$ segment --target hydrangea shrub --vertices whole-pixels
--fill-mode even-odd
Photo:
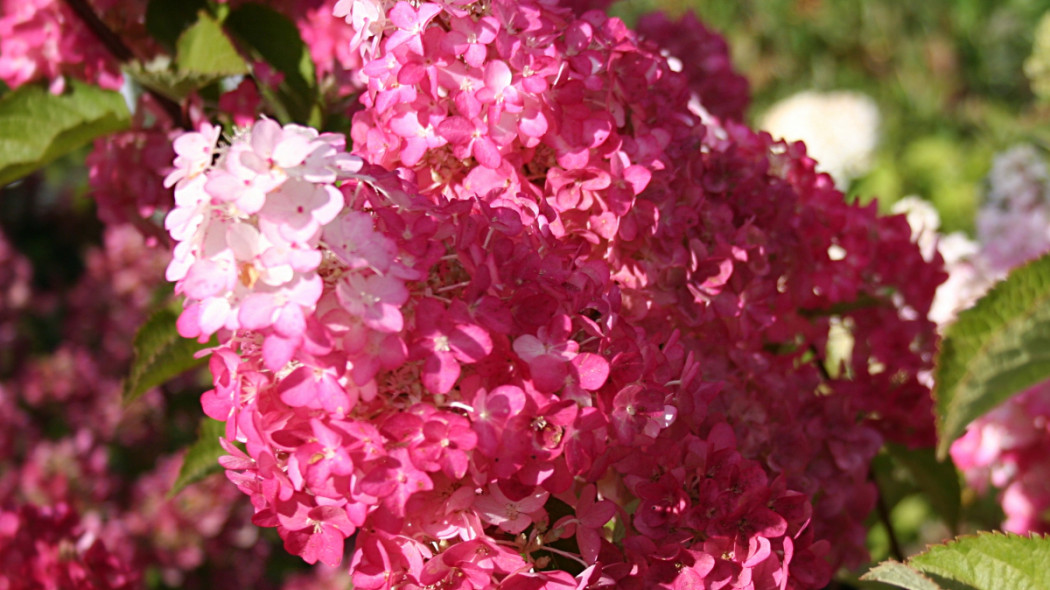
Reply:
[[[22,576],[55,585],[76,576],[98,587],[135,587],[147,562],[173,587],[225,542],[265,560],[255,527],[274,529],[287,553],[332,568],[288,584],[365,588],[823,588],[836,570],[867,561],[865,520],[877,503],[871,463],[884,443],[930,450],[936,437],[929,383],[939,336],[929,313],[943,274],[941,254],[918,244],[906,219],[848,202],[800,143],[783,142],[743,124],[748,83],[732,69],[725,42],[693,17],[646,16],[635,31],[603,12],[608,2],[316,0],[303,3],[202,2],[191,10],[166,0],[123,8],[98,1],[41,2],[6,6],[0,22],[0,76],[20,99],[37,82],[61,100],[70,80],[85,78],[112,90],[128,77],[141,87],[122,132],[83,126],[48,157],[95,138],[88,178],[116,265],[129,313],[91,316],[102,290],[84,287],[85,312],[67,363],[22,371],[28,400],[75,400],[111,417],[101,436],[87,411],[63,444],[0,442],[12,450],[13,476],[0,479],[0,563],[63,563]],[[222,422],[220,466],[232,484],[212,481],[187,490],[202,509],[164,503],[158,492],[180,478],[167,460],[130,489],[100,476],[109,468],[104,443],[140,444],[144,432],[116,427],[121,386],[84,352],[98,341],[122,368],[131,361],[126,338],[143,320],[161,273],[154,258],[119,257],[128,240],[164,258],[164,274],[183,304],[172,331],[202,344],[211,379],[199,402],[206,417]],[[13,255],[4,297],[24,309],[26,273]],[[33,452],[70,468],[59,486],[35,474]],[[138,401],[145,425],[164,418],[165,398],[153,390]],[[57,531],[31,550],[20,540],[41,521]],[[26,423],[25,409],[6,399],[0,411],[6,425]],[[135,498],[127,513],[99,507],[109,492]],[[107,483],[79,502],[73,482],[86,476]],[[263,576],[256,564],[237,579],[250,586]],[[242,510],[226,505],[238,494],[248,499]],[[26,155],[19,166],[45,163]]]
[[[220,144],[212,126],[178,137],[172,175],[176,204],[165,224],[177,245],[167,275],[188,303],[177,324],[184,337],[221,339],[210,359],[216,386],[201,399],[207,414],[227,423],[225,469],[256,507],[255,523],[277,528],[288,550],[311,562],[338,564],[351,537],[354,587],[679,587],[688,583],[820,588],[836,566],[863,559],[864,518],[876,500],[867,467],[884,439],[919,445],[933,442],[931,401],[917,375],[931,366],[935,335],[926,315],[940,274],[912,242],[906,220],[848,204],[798,144],[788,145],[704,110],[702,93],[651,44],[600,12],[573,13],[544,3],[434,4],[339,2],[334,13],[347,19],[367,82],[352,126],[353,152],[345,153],[342,137],[263,119]],[[831,318],[848,326],[855,352],[833,377],[823,362]]]

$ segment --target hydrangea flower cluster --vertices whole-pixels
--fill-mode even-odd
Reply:
[[[341,97],[353,95],[360,91],[364,84],[360,74],[361,61],[360,54],[350,49],[353,31],[339,20],[332,17],[335,0],[330,0],[305,10],[294,10],[290,13],[299,15],[296,21],[302,37],[318,70],[317,75],[324,84],[326,93]]]
[[[593,256],[609,260],[628,297],[634,287],[646,292],[633,308],[642,316],[653,303],[652,289],[676,291],[683,287],[667,271],[690,261],[703,276],[696,291],[682,301],[707,303],[721,292],[735,261],[744,262],[747,254],[731,250],[761,237],[736,235],[760,229],[761,214],[777,225],[789,209],[781,197],[765,206],[762,181],[750,186],[735,176],[734,168],[752,166],[766,169],[820,207],[810,229],[822,241],[806,267],[809,281],[767,317],[742,319],[753,324],[739,333],[755,334],[758,325],[830,301],[852,301],[867,285],[924,269],[927,264],[908,242],[909,228],[902,220],[873,222],[874,212],[859,213],[842,203],[842,196],[811,170],[801,145],[781,146],[730,121],[721,124],[690,94],[687,77],[678,74],[656,46],[640,41],[617,20],[593,11],[578,17],[546,7],[529,8],[492,6],[491,36],[477,31],[475,44],[454,48],[458,27],[481,27],[485,18],[465,17],[455,10],[424,5],[425,16],[415,29],[399,21],[407,3],[385,4],[391,20],[380,19],[361,29],[348,5],[360,9],[373,4],[342,2],[335,9],[357,27],[370,81],[363,110],[354,117],[354,150],[373,163],[410,170],[423,193],[457,199],[479,199],[518,211],[523,221],[548,226],[554,237],[594,248]],[[732,192],[719,214],[727,217],[709,222],[703,231],[726,231],[715,251],[668,251],[669,245],[690,237],[696,212],[707,199],[696,190],[721,195]],[[923,313],[939,275],[930,272],[928,280],[898,285],[897,304],[873,307],[895,315],[902,306]],[[909,411],[916,402],[899,404],[903,429],[915,431],[914,442],[933,440],[929,413]],[[899,333],[902,344],[915,340],[928,325],[917,319]],[[696,43],[713,52],[712,61],[723,64],[724,46]],[[895,270],[875,268],[883,254],[900,266]],[[913,387],[915,370],[892,379]],[[765,285],[759,298],[787,288]],[[869,287],[880,300],[889,295],[885,287]],[[474,130],[464,136],[458,132],[465,118]],[[726,303],[726,310],[743,305],[740,297]],[[872,222],[879,226],[876,237],[867,235]],[[920,344],[927,358],[933,342]],[[862,322],[879,314],[866,309]],[[891,402],[878,411],[895,413]],[[665,322],[662,306],[654,316]],[[892,357],[890,349],[872,353]],[[416,68],[422,54],[425,68]],[[712,266],[719,269],[708,282]]]
[[[924,445],[932,441],[930,398],[918,375],[929,369],[936,334],[926,316],[940,275],[919,250],[903,217],[879,218],[872,207],[850,206],[798,144],[787,145],[727,119],[731,106],[710,112],[660,50],[601,12],[573,13],[545,2],[431,3],[340,0],[334,14],[347,18],[368,84],[353,125],[354,155],[343,154],[342,138],[263,119],[219,145],[217,128],[206,126],[175,141],[175,206],[165,223],[177,245],[167,274],[188,302],[178,324],[183,336],[220,339],[210,356],[214,387],[201,398],[207,415],[226,422],[226,473],[252,501],[257,525],[276,527],[287,549],[308,561],[339,565],[352,538],[351,574],[355,588],[820,588],[836,566],[863,558],[863,519],[876,500],[867,470],[883,439]],[[832,319],[847,330],[854,347],[841,366],[823,366]]]
[[[0,80],[14,88],[33,81],[48,80],[52,92],[59,93],[64,89],[66,75],[83,80],[93,80],[103,88],[118,89],[123,81],[117,61],[105,50],[91,32],[75,15],[63,0],[4,0],[0,5]]]
[[[44,80],[54,94],[62,93],[69,78],[90,82],[103,88],[115,90],[120,88],[124,80],[120,68],[122,61],[133,57],[146,62],[158,53],[159,47],[145,28],[147,3],[128,3],[117,0],[31,0],[27,2],[4,0],[0,5],[0,79],[12,88]],[[91,12],[98,25],[120,33],[121,55],[115,55],[85,22],[81,11]]]
[[[32,269],[30,262],[12,247],[4,234],[0,231],[0,352],[0,371],[7,371],[10,367],[18,365],[20,361],[18,351],[23,348],[17,325],[18,319],[30,305],[32,293],[31,287]],[[5,450],[0,446],[0,455]]]
[[[29,2],[0,1],[0,79],[11,88],[46,81],[54,94],[62,93],[69,78],[87,81],[109,90],[120,90],[124,81],[120,66],[131,60],[146,62],[159,53],[159,47],[145,28],[147,2],[129,4],[115,0],[33,0]],[[134,98],[132,130],[97,138],[88,160],[91,197],[97,201],[100,218],[107,224],[133,224],[145,235],[153,239],[165,237],[154,226],[141,220],[172,209],[171,193],[161,181],[172,157],[170,132],[189,121],[196,123],[205,119],[205,107],[215,107],[235,124],[244,125],[254,120],[265,106],[256,85],[278,83],[278,74],[264,63],[253,64],[253,75],[206,105],[195,93],[188,97],[178,121],[148,93]],[[289,18],[296,25],[316,65],[318,85],[329,103],[345,102],[362,88],[359,54],[349,50],[352,31],[331,14],[336,0],[310,0],[306,2],[272,1],[265,4]],[[116,55],[70,6],[74,3],[97,18],[96,27],[104,27],[122,46]],[[238,0],[229,3],[235,8],[249,2]]]
[[[982,245],[983,256],[990,271],[998,278],[1006,275],[1009,270],[1050,251],[1050,175],[1044,158],[1032,145],[1022,144],[999,154],[994,161],[987,180],[987,193],[976,219],[977,239]]]
[[[4,571],[0,576],[0,583],[5,589],[14,590],[37,588],[75,588],[89,590],[118,590],[136,588],[139,581],[127,564],[108,550],[104,543],[82,529],[79,517],[67,504],[58,504],[52,507],[39,508],[31,505],[24,506],[16,511],[0,509],[0,567]]]

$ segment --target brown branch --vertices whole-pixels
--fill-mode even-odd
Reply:
[[[122,62],[130,61],[135,57],[130,49],[95,13],[85,0],[64,0],[67,4],[115,58]]]
[[[168,233],[159,225],[139,216],[135,210],[128,217],[132,225],[144,236],[148,239],[150,238],[154,239],[165,249],[170,251],[172,247],[171,239]]]
[[[810,345],[809,350],[813,355],[816,367],[818,370],[824,382],[830,382],[833,380],[825,363],[825,359],[819,354],[815,345]]]

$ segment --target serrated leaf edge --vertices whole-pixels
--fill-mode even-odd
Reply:
[[[928,577],[921,571],[912,566],[908,563],[891,559],[883,561],[869,569],[868,571],[861,575],[859,579],[863,581],[873,581],[905,588],[896,583],[888,581],[871,575],[871,574],[884,566],[893,565],[900,565],[908,570],[924,582],[929,583],[932,589],[942,589],[942,587],[933,580]],[[915,590],[909,588],[905,590]]]
[[[185,339],[176,332],[158,334],[150,330],[152,326],[162,327],[161,322],[165,320],[163,314],[173,314],[177,319],[178,313],[169,307],[162,307],[154,312],[139,329],[133,342],[133,358],[131,368],[127,377],[123,380],[122,397],[122,405],[126,407],[133,403],[149,389],[141,386],[147,368],[152,366],[164,352],[184,342],[197,348],[195,356],[201,351],[212,346],[213,342],[205,343],[196,342],[190,339]],[[157,339],[146,356],[141,356],[146,339]],[[198,358],[196,362],[183,370],[187,371],[205,362],[203,358]]]
[[[954,547],[960,544],[990,538],[997,538],[1023,540],[1050,541],[1050,534],[1043,534],[1032,532],[1026,535],[997,530],[981,531],[971,534],[959,535],[943,543],[935,544],[927,544],[924,551],[912,556],[907,560],[907,564],[914,569],[918,567],[910,565],[915,559],[928,556],[935,552],[953,551],[960,552]],[[953,578],[948,579],[965,585],[966,582]],[[994,557],[986,553],[981,552],[987,557]],[[1013,569],[1017,568],[1007,563]],[[995,557],[996,561],[1003,561]],[[945,575],[935,571],[939,575]]]
[[[1050,534],[1032,533],[1025,535],[994,530],[992,531],[981,531],[971,534],[959,535],[948,541],[937,544],[927,544],[925,550],[908,558],[904,563],[893,559],[880,562],[859,578],[865,581],[873,581],[896,585],[900,585],[871,576],[876,569],[885,564],[896,564],[903,565],[923,579],[930,582],[936,588],[943,588],[939,584],[927,576],[927,570],[919,568],[924,564],[914,564],[914,560],[945,551],[961,552],[956,547],[961,544],[991,538],[1046,541],[1050,540]],[[964,584],[961,580],[945,576],[946,579]],[[935,572],[939,577],[945,574]],[[993,557],[985,553],[981,553],[986,556]]]
[[[937,415],[937,427],[938,437],[937,456],[941,461],[947,456],[950,445],[965,429],[972,419],[954,429],[959,432],[950,433],[946,432],[948,418],[960,404],[958,393],[965,383],[972,382],[974,373],[972,360],[981,356],[985,356],[985,352],[1001,341],[1002,336],[1007,330],[986,330],[992,337],[985,339],[969,356],[971,362],[967,363],[959,377],[951,387],[953,394],[942,415]],[[949,327],[937,356],[933,373],[935,378],[941,375],[943,345],[952,337],[953,328],[957,329],[962,318],[983,313],[983,309],[995,305],[995,301],[1006,296],[1002,294],[1007,288],[1021,288],[1009,286],[1009,279],[1016,273],[1032,267],[1050,263],[1050,253],[1030,261],[1014,270],[1006,277],[998,282],[972,307],[961,312],[958,320]],[[1003,327],[1032,316],[1041,304],[1050,304],[1050,288],[1044,290],[1045,295],[1033,298],[1032,302],[1018,315],[1002,323]],[[934,399],[934,405],[939,414],[938,402],[943,389],[941,379],[936,379],[931,393]]]

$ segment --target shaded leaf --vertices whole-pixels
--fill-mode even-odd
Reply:
[[[943,588],[909,565],[892,560],[888,560],[875,566],[860,578],[864,581],[876,581],[894,585],[909,590],[944,590]]]
[[[929,501],[931,505],[944,520],[951,530],[956,530],[960,514],[961,500],[961,488],[957,471],[950,458],[943,461],[938,461],[932,448],[911,449],[905,446],[889,443],[885,447],[891,457],[900,465],[904,467]]]
[[[935,394],[937,407],[939,436],[938,457],[944,458],[953,440],[960,435],[968,424],[1015,394],[1050,377],[1050,254],[1012,271],[1006,280],[998,284],[972,308],[960,313],[958,320],[949,327],[938,358],[935,376]]]
[[[283,75],[283,81],[278,89],[259,88],[264,95],[271,94],[270,101],[276,100],[294,122],[316,126],[320,125],[320,106],[318,102],[315,67],[307,47],[303,41],[295,24],[289,19],[267,6],[255,3],[248,3],[234,8],[224,22],[225,26],[257,56]]]
[[[215,342],[202,344],[194,340],[184,338],[177,333],[176,324],[179,313],[167,306],[157,312],[139,329],[134,342],[134,357],[131,369],[124,383],[123,400],[125,405],[132,403],[150,388],[160,385],[177,376],[204,363],[206,359],[194,357],[197,352],[207,347],[215,346]]]
[[[130,123],[130,115],[122,95],[71,79],[68,92],[57,96],[40,87],[27,85],[5,94],[0,100],[0,186],[5,185],[38,169],[100,136],[126,129]]]
[[[180,35],[188,28],[197,21],[199,11],[207,7],[206,0],[150,0],[146,10],[145,19],[145,25],[148,32],[159,42],[169,50],[173,50]]]
[[[225,435],[225,423],[220,421],[205,417],[200,423],[198,440],[189,448],[184,458],[177,478],[167,496],[173,497],[188,486],[215,473],[221,472],[222,468],[217,459],[227,453],[219,443],[219,438]]]
[[[199,11],[197,22],[181,34],[177,41],[175,63],[178,71],[183,73],[212,76],[217,79],[222,77],[247,74],[249,69],[218,22],[205,11]]]

